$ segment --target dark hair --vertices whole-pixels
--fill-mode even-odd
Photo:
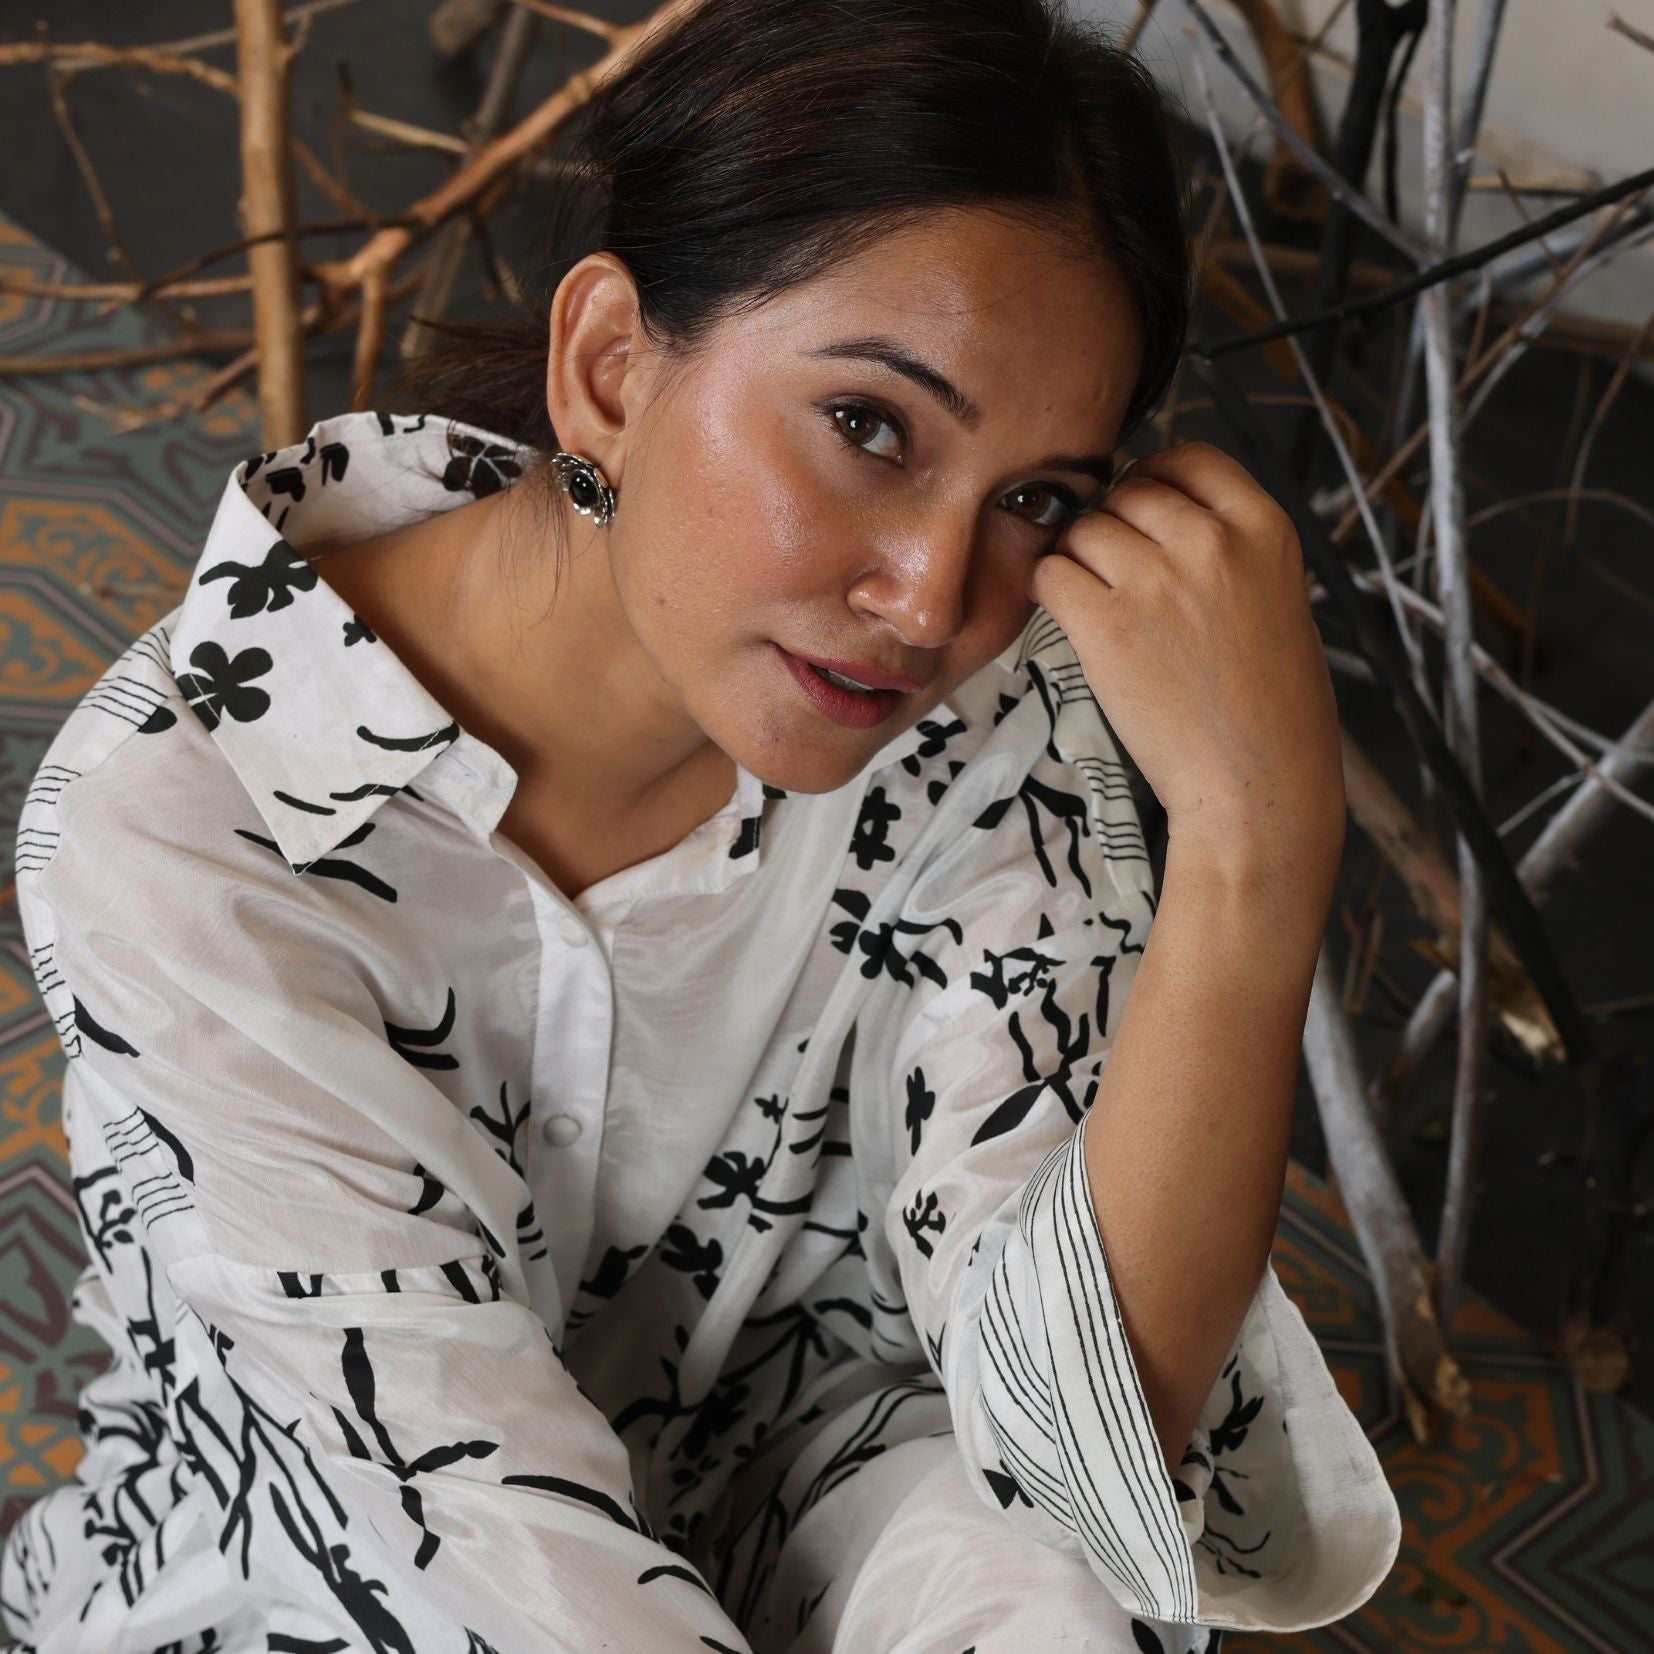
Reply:
[[[581,112],[550,219],[536,300],[501,322],[432,324],[453,343],[411,363],[391,393],[536,449],[540,474],[558,442],[544,404],[549,302],[564,274],[586,254],[606,249],[624,262],[637,285],[642,331],[665,355],[689,355],[715,324],[824,271],[876,238],[946,206],[991,206],[1044,223],[1113,261],[1134,296],[1143,332],[1143,357],[1120,437],[1125,441],[1165,395],[1185,340],[1191,303],[1186,170],[1161,93],[1146,69],[1097,24],[1073,19],[1063,0],[705,0],[659,28],[629,65],[602,84]]]

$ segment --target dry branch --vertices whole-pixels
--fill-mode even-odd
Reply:
[[[626,67],[652,33],[693,8],[699,0],[671,0],[646,21],[617,30],[611,50],[590,69],[573,74],[564,86],[508,131],[459,167],[440,187],[412,205],[398,225],[381,230],[350,258],[319,267],[319,275],[335,292],[359,288],[371,269],[391,267],[413,244],[470,203],[496,176],[519,163],[554,135],[561,125],[588,100],[601,83]]]
[[[0,356],[0,375],[35,375],[106,371],[173,359],[208,351],[244,348],[253,340],[253,333],[245,328],[183,334],[174,339],[155,341],[143,345],[59,353],[45,356]]]
[[[194,58],[142,47],[113,47],[94,42],[64,43],[38,41],[0,44],[0,67],[32,63],[51,64],[66,72],[116,65],[146,69],[152,72],[191,78],[216,90],[235,97],[238,89],[235,77]]]
[[[1346,730],[1341,732],[1344,783],[1349,812],[1405,885],[1421,923],[1436,933],[1428,951],[1439,960],[1457,963],[1462,915],[1462,889],[1458,875],[1448,863],[1435,841]],[[1557,1057],[1556,1036],[1521,961],[1503,933],[1495,927],[1489,934],[1488,969],[1493,1007],[1518,1042],[1536,1059]]]
[[[1608,26],[1636,44],[1654,52],[1654,36],[1635,27],[1617,14],[1611,14]]]
[[[144,280],[113,282],[68,281],[15,276],[0,274],[0,291],[19,295],[62,298],[78,301],[112,301],[117,304],[132,304],[153,287]],[[251,277],[244,275],[165,284],[164,289],[170,297],[189,299],[226,296],[250,291]]]
[[[514,10],[502,33],[464,153],[473,154],[496,135],[508,117],[510,105],[538,31],[535,16],[526,9]],[[473,223],[483,223],[485,215],[474,219],[469,215],[449,220],[438,235],[437,244],[413,307],[416,317],[438,319],[446,309]],[[400,343],[400,354],[407,360],[430,348],[436,336],[433,329],[417,320],[409,322]],[[510,184],[508,178],[500,178],[495,186]]]
[[[1544,298],[1528,306],[1485,351],[1467,362],[1459,377],[1458,390],[1462,397],[1473,384],[1495,382],[1507,369],[1515,350],[1542,330],[1569,289],[1604,261],[1627,249],[1650,225],[1625,224],[1616,234],[1611,222],[1597,225],[1566,264],[1563,274]],[[1430,430],[1427,421],[1419,424],[1357,495],[1355,504],[1330,532],[1334,545],[1342,541],[1362,518],[1361,497],[1370,498],[1396,475],[1425,441]],[[1461,423],[1468,424],[1476,404],[1466,407]]]
[[[1587,774],[1566,804],[1556,812],[1519,863],[1516,873],[1534,905],[1544,905],[1560,875],[1578,866],[1590,842],[1619,813],[1615,797],[1604,778]],[[1385,1071],[1374,1087],[1373,1099],[1380,1116],[1387,1121],[1400,1121],[1402,1106],[1440,1040],[1458,1014],[1454,972],[1445,969],[1426,987]],[[1620,785],[1633,784],[1654,767],[1654,706],[1652,702],[1625,731],[1613,751],[1604,758],[1599,768]]]
[[[150,48],[171,54],[193,53],[218,47],[235,45],[236,33],[234,27],[180,40],[167,42]],[[283,25],[307,24],[315,15],[357,3],[357,0],[304,0],[304,3],[292,7],[283,14]]]
[[[291,234],[294,197],[287,108],[289,58],[284,41],[279,0],[235,0],[241,104],[242,222],[248,236],[277,236],[250,248],[249,257],[259,368],[258,397],[263,445],[272,450],[299,440],[307,426],[300,325],[296,244]]]
[[[1234,0],[1268,68],[1271,92],[1282,117],[1307,146],[1319,154],[1323,148],[1312,82],[1302,70],[1309,54],[1297,48],[1270,0]],[[1278,139],[1264,171],[1264,194],[1273,211],[1289,218],[1316,220],[1326,212],[1327,193],[1284,140]]]
[[[1369,321],[1407,299],[1458,275],[1473,271],[1506,252],[1541,239],[1553,230],[1606,206],[1654,187],[1654,168],[1650,168],[1585,195],[1535,221],[1466,253],[1438,261],[1378,293],[1359,299],[1347,300],[1309,315],[1284,319],[1244,335],[1191,345],[1191,351],[1207,360],[1344,321],[1356,320]]]
[[[1360,193],[1354,190],[1303,140],[1234,55],[1234,51],[1197,0],[1183,1],[1230,74],[1236,79],[1263,118],[1335,200],[1340,202],[1385,240],[1420,265],[1429,262],[1434,250],[1383,217]]]
[[[552,20],[565,22],[613,43],[622,32],[622,27],[578,10],[551,3],[547,0],[512,0],[513,4],[525,12],[532,13]]]
[[[1431,509],[1443,610],[1447,622],[1446,699],[1448,742],[1469,790],[1481,800],[1480,723],[1472,661],[1473,623],[1463,525],[1464,509],[1460,454],[1460,420],[1448,293],[1438,282],[1421,295],[1430,433]],[[1481,1071],[1486,1039],[1487,899],[1482,867],[1462,830],[1457,839],[1461,892],[1459,972],[1460,1022],[1448,1171],[1436,1260],[1439,1313],[1450,1321],[1459,1299],[1474,1201],[1474,1183],[1482,1104]],[[1449,149],[1453,0],[1429,0],[1429,49],[1424,143],[1427,232],[1439,242],[1448,236],[1453,169]]]
[[[1422,1396],[1452,1416],[1464,1416],[1469,1410],[1470,1385],[1449,1352],[1431,1304],[1430,1272],[1404,1195],[1367,1106],[1359,1053],[1340,1001],[1335,973],[1324,945],[1316,964],[1303,1041],[1306,1066],[1326,1136],[1331,1167],[1371,1276],[1380,1310],[1389,1364],[1415,1439],[1425,1440],[1431,1431]]]

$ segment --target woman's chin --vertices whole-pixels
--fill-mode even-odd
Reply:
[[[855,779],[880,747],[893,737],[899,728],[893,720],[890,730],[869,731],[833,730],[816,741],[795,737],[724,748],[764,784],[794,795],[830,793]]]

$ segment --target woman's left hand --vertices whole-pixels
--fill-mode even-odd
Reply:
[[[1172,855],[1210,860],[1248,875],[1261,867],[1315,898],[1330,898],[1343,845],[1345,806],[1338,712],[1325,655],[1309,604],[1299,539],[1288,516],[1238,462],[1209,444],[1190,441],[1135,461],[1097,510],[1076,520],[1031,572],[1029,592],[1065,630],[1100,706],[1168,813]]]

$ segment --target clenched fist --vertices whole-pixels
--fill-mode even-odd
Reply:
[[[1169,815],[1170,855],[1208,859],[1248,876],[1260,871],[1278,888],[1297,888],[1325,917],[1343,847],[1345,804],[1336,703],[1325,656],[1309,605],[1299,539],[1287,515],[1238,462],[1209,444],[1190,441],[1132,463],[1098,509],[1076,520],[1030,574],[1030,594],[1067,632],[1096,699]]]

